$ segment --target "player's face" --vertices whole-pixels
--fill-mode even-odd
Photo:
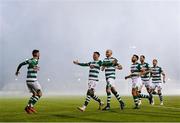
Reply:
[[[153,66],[156,66],[157,64],[157,60],[153,60]]]
[[[137,61],[137,59],[134,55],[132,58],[133,59],[131,59],[133,63]]]
[[[37,57],[39,60],[40,56],[40,53],[39,52],[35,54],[34,57]]]
[[[112,55],[112,51],[111,50],[107,50],[106,53],[106,57],[111,57]]]
[[[143,56],[140,56],[140,61],[142,64],[145,60]]]
[[[93,54],[93,59],[96,60],[100,59],[99,58],[99,55],[96,53]]]

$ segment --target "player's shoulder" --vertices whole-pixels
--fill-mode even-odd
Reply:
[[[136,64],[139,69],[143,68],[141,64],[142,63],[137,62]]]
[[[149,66],[149,63],[145,62],[146,65]]]
[[[102,60],[98,60],[98,63],[102,63]]]
[[[146,67],[150,68],[151,67],[149,63],[145,62]]]
[[[109,59],[116,60],[118,59],[114,57],[112,57]]]
[[[141,66],[141,63],[137,62],[136,65]]]
[[[29,58],[25,60],[26,62],[31,63],[33,60],[33,58]]]
[[[158,66],[157,67],[157,68],[162,69],[162,67]]]

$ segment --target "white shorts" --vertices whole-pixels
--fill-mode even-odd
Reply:
[[[142,82],[140,77],[136,78],[132,78],[132,88],[134,88],[140,90],[141,86],[142,86]]]
[[[95,90],[97,85],[97,81],[93,80],[89,80],[88,83],[88,89],[92,89]]]
[[[34,81],[36,82],[27,82],[27,86],[30,92],[32,93],[36,93],[40,90],[41,92],[42,89],[38,81]]]
[[[149,81],[143,81],[142,79],[142,85],[145,85],[146,88],[150,88],[151,84],[151,82]]]
[[[110,87],[115,87],[115,79],[111,78],[109,78],[105,81],[107,82],[107,86]]]
[[[152,83],[151,85],[151,89],[155,90],[157,87],[158,90],[162,90],[162,83]]]

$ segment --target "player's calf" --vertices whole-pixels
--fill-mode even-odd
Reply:
[[[120,104],[120,108],[123,110],[125,106],[125,105],[117,91],[116,92],[115,88],[111,88],[111,91],[119,102]]]
[[[110,91],[106,91],[107,93],[107,105],[101,110],[110,110],[110,106],[111,96],[111,92]]]

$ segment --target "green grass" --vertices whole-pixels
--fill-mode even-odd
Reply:
[[[112,98],[111,109],[110,111],[103,111],[97,110],[98,106],[97,103],[92,100],[87,108],[86,112],[79,112],[76,108],[77,106],[81,106],[84,102],[84,98],[82,97],[78,97],[74,96],[76,97],[55,97],[43,98],[37,103],[36,108],[38,111],[38,113],[29,115],[24,112],[24,106],[25,106],[28,99],[26,98],[0,98],[0,121],[2,122],[9,121],[9,122],[13,121],[20,122],[20,121],[24,122],[28,121],[29,122],[37,122],[41,121],[60,122],[69,121],[78,122],[82,121],[87,122],[97,122],[120,121],[130,121],[134,122],[134,121],[138,122],[142,121],[159,121],[163,122],[174,121],[180,122],[180,96],[170,96],[164,97],[164,106],[159,106],[159,101],[157,97],[155,98],[156,104],[152,106],[148,104],[148,101],[144,100],[141,109],[136,110],[131,108],[133,108],[133,102],[132,97],[123,97],[124,100],[126,104],[126,108],[123,111],[119,109],[119,105],[115,98]],[[105,96],[102,100],[106,100]]]

